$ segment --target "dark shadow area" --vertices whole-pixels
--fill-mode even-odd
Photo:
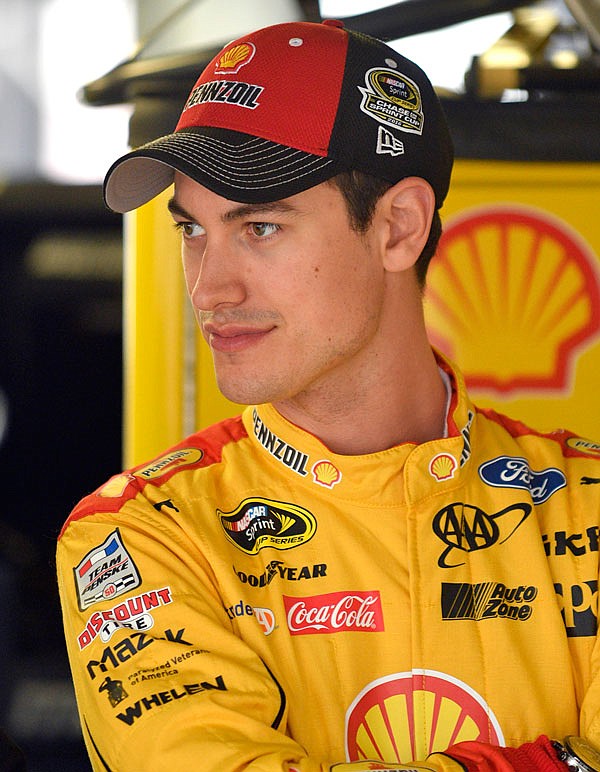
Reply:
[[[24,751],[29,772],[80,772],[90,768],[82,741],[63,638],[55,574],[54,554],[57,535],[72,506],[86,493],[95,488],[121,467],[122,375],[122,219],[106,210],[98,186],[62,186],[32,183],[6,186],[0,190],[0,305],[3,314],[0,335],[0,535],[0,726]]]

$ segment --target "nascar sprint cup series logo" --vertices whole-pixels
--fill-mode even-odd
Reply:
[[[240,549],[248,554],[257,554],[263,547],[271,547],[281,550],[290,549],[309,541],[316,531],[316,521],[311,512],[297,505],[260,498],[244,499],[233,512],[227,513],[217,510],[217,514],[227,537]]]
[[[419,88],[413,81],[402,74],[391,69],[377,68],[372,68],[365,74],[365,82],[366,88],[358,87],[363,96],[361,104],[361,110],[378,121],[389,126],[408,132],[422,134],[424,118]]]

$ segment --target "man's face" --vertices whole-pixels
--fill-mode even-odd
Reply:
[[[345,391],[365,374],[371,356],[377,356],[376,340],[385,280],[373,233],[359,234],[351,229],[344,200],[336,186],[324,183],[292,197],[271,204],[249,205],[228,201],[181,174],[176,173],[174,197],[169,206],[182,237],[183,266],[188,293],[203,334],[212,351],[219,389],[231,400],[244,404],[297,401],[309,406],[311,397],[323,395],[325,389]]]

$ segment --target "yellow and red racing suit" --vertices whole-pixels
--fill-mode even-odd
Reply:
[[[451,749],[464,743],[474,758],[500,746],[518,748],[537,739],[582,734],[600,745],[600,649],[596,646],[600,529],[600,446],[563,430],[544,435],[469,402],[460,374],[444,362],[452,383],[447,437],[418,445],[408,443],[370,455],[344,456],[330,452],[318,439],[284,420],[271,405],[246,408],[241,416],[196,433],[153,461],[113,477],[76,507],[60,535],[57,558],[67,644],[83,731],[94,770],[119,772],[169,769],[335,772],[375,769],[485,770],[534,769],[493,754],[485,761],[467,761]]]

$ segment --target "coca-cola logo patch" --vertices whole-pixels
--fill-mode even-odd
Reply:
[[[326,634],[351,631],[374,632],[384,632],[384,622],[379,591],[349,591],[347,592],[338,592],[306,597],[297,597],[283,596],[286,613],[288,629],[292,635]]]

